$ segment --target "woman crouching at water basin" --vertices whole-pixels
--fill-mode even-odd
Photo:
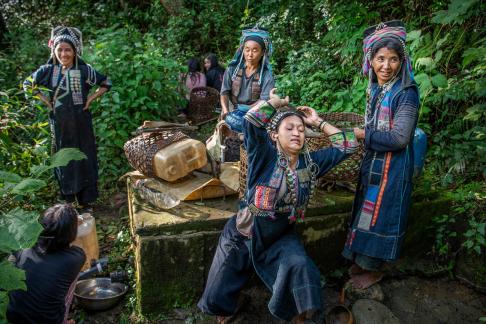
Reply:
[[[323,175],[357,149],[353,133],[348,134],[352,137],[346,138],[347,134],[319,118],[316,112],[310,107],[300,107],[296,109],[288,107],[288,98],[282,100],[271,91],[270,101],[258,104],[247,112],[243,121],[244,144],[248,154],[247,189],[237,214],[228,221],[221,235],[209,274],[204,292],[198,304],[199,308],[207,314],[218,316],[218,323],[224,323],[237,311],[240,292],[254,270],[272,293],[268,306],[271,314],[280,319],[300,323],[322,310],[322,302],[319,270],[307,255],[295,231],[295,222],[303,219],[306,207],[314,191],[317,178]],[[318,128],[327,135],[333,134],[333,147],[309,153],[305,148],[305,125]]]

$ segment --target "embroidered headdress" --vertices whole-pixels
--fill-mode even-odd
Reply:
[[[371,65],[372,59],[372,54],[389,43],[393,43],[400,48],[399,55],[401,59],[400,68],[396,75],[391,78],[387,83],[383,85],[383,91],[381,91],[381,101],[386,94],[392,88],[396,81],[401,80],[401,89],[405,88],[415,84],[412,69],[411,59],[406,49],[406,30],[403,23],[399,20],[388,21],[368,28],[364,31],[363,50],[364,54],[362,70],[363,74],[368,77],[369,81],[367,89],[367,103],[365,119],[365,124],[368,125],[373,122],[371,102],[371,95],[373,84],[376,80],[376,76]]]
[[[228,67],[235,67],[232,77],[233,82],[236,79],[238,72],[242,67],[244,57],[243,52],[244,45],[246,41],[253,40],[260,44],[264,53],[262,59],[262,63],[261,63],[259,83],[261,86],[263,78],[263,72],[266,68],[271,74],[272,68],[269,59],[273,52],[273,48],[271,40],[268,32],[264,29],[255,26],[252,28],[243,30],[240,40],[239,46],[233,58],[228,65]]]
[[[281,108],[275,112],[271,118],[269,123],[267,125],[267,131],[269,132],[273,131],[277,131],[279,126],[284,119],[290,116],[296,116],[302,119],[303,120],[304,114],[296,109],[292,107],[283,107],[285,108]]]
[[[51,37],[49,41],[48,45],[51,49],[51,52],[54,53],[55,47],[61,42],[67,42],[71,44],[76,52],[77,55],[82,55],[82,49],[83,51],[82,42],[82,34],[80,30],[74,27],[56,26],[58,27],[53,28],[51,32]]]
[[[84,64],[84,63],[79,57],[82,53],[83,49],[82,42],[82,34],[80,30],[74,27],[57,26],[51,30],[51,36],[48,43],[48,46],[51,50],[51,57],[48,61],[48,65],[50,63],[56,62],[55,49],[58,44],[62,42],[66,42],[72,46],[76,54],[75,59],[75,65]]]
[[[368,28],[364,32],[363,48],[364,56],[362,70],[364,75],[370,78],[371,82],[374,73],[372,67],[371,68],[372,53],[375,48],[384,44],[388,41],[397,42],[401,47],[403,59],[401,63],[401,69],[402,87],[410,85],[413,81],[413,76],[411,60],[407,52],[405,43],[406,41],[406,30],[403,23],[399,20],[388,21]]]

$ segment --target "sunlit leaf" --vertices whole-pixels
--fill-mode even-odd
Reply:
[[[76,148],[63,148],[57,152],[51,157],[51,161],[49,167],[49,168],[53,168],[57,167],[66,166],[70,161],[75,160],[75,161],[80,160],[86,159],[88,157],[82,152]]]
[[[14,266],[11,262],[5,260],[0,263],[0,290],[4,290],[8,291],[20,289],[25,291],[27,288],[25,284],[25,272],[22,270]]]
[[[38,236],[42,230],[42,226],[38,222],[39,215],[37,212],[27,211],[19,208],[15,208],[7,213],[0,216],[0,251],[9,253],[9,252],[33,246],[36,241]]]

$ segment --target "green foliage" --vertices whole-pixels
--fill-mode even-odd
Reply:
[[[421,101],[419,126],[426,131],[429,139],[426,166],[426,181],[431,188],[450,191],[454,200],[454,210],[435,219],[437,237],[435,253],[445,259],[461,247],[472,253],[484,252],[484,187],[478,186],[486,177],[486,29],[484,25],[485,1],[474,0],[428,1],[374,1],[370,2],[315,0],[301,2],[272,0],[262,2],[205,0],[199,1],[79,1],[49,2],[34,0],[12,2],[0,5],[9,29],[7,34],[8,48],[0,50],[0,164],[0,192],[2,208],[12,209],[23,204],[25,210],[40,210],[55,195],[52,176],[48,176],[49,134],[46,108],[34,102],[26,102],[17,84],[48,58],[49,50],[46,46],[51,26],[62,24],[80,27],[84,35],[85,54],[83,58],[101,72],[110,76],[114,85],[111,91],[92,105],[102,187],[106,188],[129,168],[122,149],[134,130],[145,120],[171,119],[185,102],[178,92],[178,79],[189,56],[200,56],[207,52],[216,52],[222,63],[231,58],[238,43],[241,27],[257,23],[270,31],[274,45],[273,66],[280,94],[289,95],[293,103],[309,105],[321,111],[335,111],[364,112],[367,80],[360,75],[362,56],[362,32],[368,26],[383,21],[400,18],[405,22],[408,30],[407,46],[412,58],[415,77],[419,87]]]
[[[129,168],[123,152],[123,146],[126,141],[131,138],[131,133],[146,120],[172,120],[176,114],[177,108],[183,105],[184,99],[178,91],[179,83],[179,75],[183,70],[181,65],[168,57],[155,35],[148,33],[142,34],[132,28],[113,28],[98,31],[96,41],[92,41],[85,55],[86,62],[93,62],[95,68],[107,74],[113,81],[113,89],[98,102],[92,105],[95,132],[97,139],[101,181],[110,184]]]
[[[2,212],[0,212],[0,258],[5,258],[5,256],[15,251],[33,246],[42,230],[42,226],[38,223],[39,211],[44,208],[43,200],[36,196],[40,189],[44,188],[47,184],[49,177],[41,172],[37,172],[37,177],[27,178],[23,178],[19,175],[8,171],[0,170],[0,189]],[[24,281],[25,277],[25,272],[17,268],[10,261],[4,260],[0,262],[0,292],[3,296],[0,305],[0,322],[4,320],[7,303],[7,293],[12,290],[21,289],[26,289]],[[72,160],[79,160],[87,158],[79,149],[66,148],[60,150],[52,156],[49,164],[33,166],[32,170],[48,170],[57,167],[66,165]],[[17,206],[3,213],[3,207],[9,207],[23,204],[22,207]],[[31,209],[26,211],[25,207]],[[24,198],[28,198],[27,203]],[[43,179],[39,178],[42,174]]]

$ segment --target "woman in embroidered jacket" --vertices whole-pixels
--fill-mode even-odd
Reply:
[[[405,231],[411,196],[413,167],[413,136],[417,121],[419,102],[419,92],[413,77],[410,60],[405,47],[406,31],[401,21],[393,21],[368,28],[364,34],[364,56],[363,73],[369,77],[365,129],[355,129],[356,137],[365,140],[366,153],[362,163],[349,231],[343,253],[344,257],[354,262],[349,271],[353,287],[364,289],[382,279],[380,269],[384,261],[391,261],[398,258]]]
[[[231,112],[230,101],[235,110],[237,104],[252,105],[260,100],[265,101],[269,99],[269,93],[275,84],[269,59],[272,54],[273,49],[270,37],[267,31],[255,27],[255,28],[243,30],[239,46],[234,56],[224,74],[221,90],[221,105],[222,109],[221,114],[223,119],[230,110]]]
[[[79,57],[82,53],[82,33],[76,28],[59,26],[53,29],[49,43],[51,50],[51,57],[48,62],[32,74],[24,83],[24,90],[33,87],[33,92],[46,104],[50,111],[49,117],[52,139],[52,153],[64,148],[79,148],[88,158],[80,161],[72,161],[65,167],[55,168],[55,175],[60,187],[61,198],[69,202],[77,200],[80,205],[86,207],[97,199],[98,195],[97,185],[98,171],[95,140],[92,122],[92,118],[89,108],[93,100],[102,95],[112,87],[109,79],[96,71]],[[39,91],[38,86],[43,86],[49,90],[48,96]],[[94,86],[99,86],[96,92],[90,95],[89,91]]]
[[[305,210],[314,189],[316,178],[323,175],[355,150],[354,132],[345,133],[320,119],[315,111],[309,107],[274,109],[288,105],[288,98],[281,99],[271,93],[271,98],[268,102],[262,102],[249,110],[243,121],[244,144],[248,153],[247,191],[240,204],[239,213],[228,221],[221,236],[208,277],[206,287],[198,306],[206,313],[218,316],[219,323],[225,323],[227,316],[232,316],[237,310],[240,291],[251,275],[253,269],[271,291],[272,297],[268,306],[271,313],[276,317],[284,320],[302,323],[312,312],[322,310],[320,275],[318,269],[306,254],[295,231],[295,221],[303,219]],[[305,140],[305,125],[319,128],[326,134],[333,134],[334,147],[310,153],[303,149]],[[346,133],[353,138],[346,140]]]

